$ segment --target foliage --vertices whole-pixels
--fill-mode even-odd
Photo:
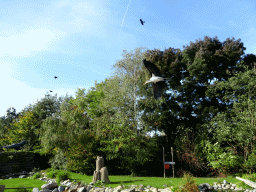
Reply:
[[[36,173],[30,178],[33,179],[41,178],[43,176],[39,173]]]
[[[9,132],[10,132],[14,129],[13,127],[13,123],[17,121],[17,120],[20,115],[19,113],[16,113],[16,109],[12,107],[11,107],[7,109],[7,115],[2,117],[0,117],[0,145],[5,145],[12,144],[14,142],[12,138],[10,138],[7,136]]]
[[[255,124],[254,120],[255,114],[255,104],[249,98],[254,96],[256,92],[253,88],[256,81],[255,75],[254,71],[247,71],[243,73],[237,73],[235,78],[234,76],[227,81],[216,84],[218,89],[227,88],[231,91],[225,95],[226,100],[232,97],[236,97],[238,101],[233,103],[233,110],[232,108],[228,114],[223,112],[219,114],[210,121],[211,129],[215,134],[211,141],[202,141],[201,143],[205,146],[203,150],[207,153],[207,157],[209,161],[211,166],[220,168],[224,168],[228,169],[236,166],[243,165],[248,170],[253,167],[248,168],[248,165],[254,166],[253,160],[249,162],[251,163],[246,163],[249,153],[249,149],[253,150],[256,137],[255,136]],[[213,144],[213,140],[215,140],[215,144]],[[242,90],[239,89],[240,86]]]
[[[1,125],[5,125],[5,128],[2,129],[2,142],[0,140],[1,145],[6,145],[11,144],[15,142],[20,142],[21,139],[26,139],[28,142],[25,147],[27,150],[31,150],[36,143],[39,147],[40,145],[39,134],[44,134],[40,130],[42,122],[46,118],[51,116],[59,110],[59,106],[62,100],[60,97],[57,101],[57,96],[54,97],[48,94],[43,99],[32,106],[31,104],[24,109],[17,115],[15,108],[12,113],[9,109],[6,117],[2,118],[0,125],[0,133],[1,131]]]
[[[99,180],[93,185],[96,187],[103,187],[105,183],[105,182]]]
[[[223,150],[218,143],[218,142],[213,145],[210,144],[210,142],[206,142],[205,148],[203,150],[207,152],[207,156],[209,163],[213,168],[217,168],[221,170],[223,170],[223,168],[227,168],[227,169],[232,167],[239,166],[239,159],[241,162],[241,159],[237,156],[230,152],[229,153],[223,152]],[[224,171],[226,171],[225,169]]]
[[[99,143],[91,131],[87,130],[86,132],[79,136],[73,144],[65,155],[67,157],[68,161],[67,168],[70,170],[74,171],[78,171],[84,174],[92,174],[95,169],[96,169],[95,164],[95,159],[97,158],[97,154],[99,156],[101,155],[96,151],[99,146],[98,142]]]
[[[230,86],[226,86],[219,90],[218,84],[227,82],[230,78],[235,77],[237,72],[247,72],[241,65],[248,65],[255,57],[248,59],[248,55],[244,57],[244,62],[241,57],[244,53],[245,48],[239,39],[235,41],[234,38],[228,39],[222,43],[216,37],[213,39],[205,36],[204,40],[200,40],[185,47],[183,51],[177,50],[170,48],[164,51],[155,50],[149,51],[146,55],[146,59],[156,64],[167,78],[171,78],[167,83],[167,87],[173,90],[175,94],[164,94],[164,99],[156,103],[149,104],[151,100],[141,101],[140,105],[143,110],[142,119],[145,124],[147,124],[149,129],[162,131],[166,134],[167,139],[176,150],[180,152],[180,156],[185,153],[191,157],[196,157],[193,162],[200,161],[196,164],[202,168],[208,158],[199,149],[205,146],[199,144],[210,139],[212,143],[216,143],[216,138],[213,136],[214,132],[209,132],[212,126],[208,122],[220,112],[230,112],[232,108],[233,97],[225,97],[233,91]],[[182,142],[184,131],[189,129],[192,131],[188,136],[187,140],[192,142],[192,137],[194,137],[194,143],[197,148],[195,152],[189,149],[190,145],[176,145]],[[211,86],[209,81],[215,78],[218,80]],[[236,83],[240,87],[245,87],[245,80],[242,84]],[[236,93],[243,95],[245,90]],[[186,160],[188,163],[191,159]],[[178,140],[181,142],[176,142]]]
[[[19,120],[19,121],[13,123],[13,126],[14,130],[9,132],[9,138],[13,140],[13,141],[20,142],[21,140],[21,138],[29,143],[31,143],[35,140],[33,140],[36,136],[34,132],[35,132],[35,128],[37,123],[37,119],[35,118],[35,114],[32,112],[27,112],[27,113],[20,117]],[[27,144],[26,145],[27,147]]]
[[[58,173],[62,172],[59,170],[53,170],[47,173],[47,177],[51,178],[51,179],[55,178],[58,174]]]
[[[39,168],[35,168],[35,166],[32,170],[32,172],[36,173],[37,172],[41,170]]]
[[[82,113],[84,112],[80,107],[76,107],[72,102],[75,102],[70,98],[66,98],[62,103],[60,107],[61,113],[58,115],[52,117],[48,117],[44,120],[39,133],[39,137],[43,146],[42,151],[46,152],[50,152],[54,155],[56,155],[58,151],[63,153],[59,153],[59,157],[55,160],[63,158],[63,162],[65,161],[63,156],[61,157],[68,149],[69,145],[73,142],[74,139],[88,127],[88,118]],[[76,99],[78,100],[81,98],[79,97]],[[83,90],[80,91],[83,92]]]
[[[184,178],[181,180],[184,180],[185,184],[182,186],[180,187],[182,188],[177,191],[186,192],[195,192],[199,191],[198,187],[196,183],[196,179],[193,178],[193,176],[192,178],[190,174],[184,174]]]
[[[52,159],[50,159],[49,163],[50,163],[52,168],[57,169],[63,170],[67,170],[66,165],[67,167],[68,162],[64,157],[63,159],[64,154],[62,150],[58,149],[57,148],[57,153],[55,155]]]
[[[256,170],[256,151],[254,148],[253,151],[249,156],[247,161],[245,161],[244,166],[250,174],[253,172],[250,172]]]
[[[134,54],[130,54],[128,53],[124,55],[125,59],[119,61],[115,66],[117,69],[116,76],[110,78],[99,84],[95,85],[95,88],[88,93],[84,100],[88,107],[85,110],[90,118],[90,129],[94,131],[97,135],[101,137],[101,146],[100,150],[106,154],[106,159],[117,159],[124,164],[122,165],[129,170],[135,170],[135,167],[148,161],[152,155],[149,149],[157,151],[158,149],[148,146],[154,146],[144,137],[138,137],[138,115],[142,109],[138,109],[136,100],[139,95],[139,91],[138,87],[142,84],[142,79],[140,78],[142,73],[139,69],[143,66],[141,62],[143,55],[138,48]],[[142,143],[139,145],[136,143]]]
[[[70,174],[67,172],[61,172],[57,175],[56,180],[56,182],[59,183],[62,181],[66,180],[70,178]]]

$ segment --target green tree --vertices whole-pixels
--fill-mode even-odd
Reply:
[[[182,158],[182,154],[187,153],[195,159],[193,165],[207,162],[207,158],[203,154],[198,144],[203,140],[207,140],[212,136],[209,132],[210,127],[207,125],[210,120],[220,112],[230,111],[233,102],[229,100],[225,102],[223,100],[225,94],[231,90],[225,89],[211,94],[206,90],[215,90],[216,84],[210,86],[210,81],[215,78],[219,81],[227,81],[229,78],[234,77],[236,72],[245,70],[235,64],[241,63],[245,48],[238,38],[235,42],[234,38],[228,39],[222,43],[216,37],[213,39],[205,36],[204,40],[200,40],[195,43],[191,43],[182,51],[170,48],[164,51],[155,50],[146,52],[146,59],[156,64],[165,76],[170,79],[167,83],[166,89],[174,91],[174,94],[170,93],[163,94],[164,99],[153,105],[149,105],[148,102],[141,101],[141,109],[145,109],[142,118],[144,123],[149,125],[149,129],[154,130],[164,131],[171,146],[174,146],[179,153],[180,158]],[[181,142],[184,138],[184,133],[188,133],[187,141],[195,144],[196,148],[196,154],[184,144],[187,142]],[[178,143],[183,143],[183,145],[178,145]]]
[[[35,127],[34,131],[35,129],[36,138],[33,143],[29,143],[32,147],[36,145],[39,146],[41,145],[38,134],[40,129],[43,122],[47,117],[51,117],[55,115],[60,112],[60,106],[63,99],[61,98],[59,98],[58,100],[57,95],[53,96],[46,94],[44,98],[43,98],[34,105],[33,106],[32,108],[28,109],[28,111],[33,111],[34,115],[35,113],[35,117],[37,120]],[[21,112],[25,112],[25,109],[24,111]]]
[[[7,109],[7,115],[0,118],[0,145],[8,145],[13,143],[14,141],[10,138],[8,138],[8,133],[12,131],[14,129],[13,127],[13,123],[17,121],[20,115],[20,113],[16,113],[16,109],[13,107],[11,107]]]
[[[137,49],[134,53],[124,53],[124,59],[118,61],[114,67],[116,68],[115,75],[104,82],[100,88],[104,94],[101,101],[97,100],[101,104],[97,106],[100,111],[102,108],[103,114],[98,118],[109,117],[102,121],[94,121],[97,122],[101,122],[101,129],[106,136],[101,139],[101,144],[105,147],[102,147],[101,151],[105,152],[107,159],[119,159],[123,167],[125,167],[133,173],[135,174],[136,166],[143,164],[153,159],[153,151],[157,151],[156,143],[150,142],[149,139],[142,134],[142,130],[139,130],[139,115],[143,109],[138,109],[138,100],[141,98],[140,89],[146,77],[142,78],[143,74],[142,68],[143,66],[142,61],[144,53],[141,52],[141,49]],[[103,126],[105,122],[107,126]],[[141,146],[137,144],[141,142]],[[143,127],[146,131],[146,126]],[[140,131],[141,135],[138,135]]]
[[[18,121],[13,123],[13,130],[9,132],[9,138],[14,142],[20,142],[21,138],[23,140],[25,140],[29,143],[25,145],[28,150],[31,150],[31,145],[28,145],[33,142],[36,135],[34,129],[36,128],[37,120],[35,117],[35,114],[32,112],[27,112],[25,115],[21,116],[20,117]]]
[[[44,120],[40,131],[44,134],[39,134],[41,142],[43,147],[42,152],[48,153],[52,150],[51,154],[55,156],[50,160],[52,166],[58,168],[63,169],[67,169],[68,162],[67,153],[69,148],[73,146],[76,140],[80,135],[84,134],[87,129],[90,129],[90,120],[85,109],[87,108],[87,104],[85,101],[85,92],[84,94],[85,89],[79,89],[76,93],[76,98],[68,98],[63,101],[60,107],[60,112],[56,116],[48,117]]]
[[[223,168],[225,165],[227,168],[232,168],[236,166],[243,165],[243,168],[247,170],[247,171],[255,167],[255,162],[253,162],[251,157],[250,163],[249,163],[247,161],[250,153],[254,152],[256,135],[255,119],[255,108],[256,110],[255,101],[256,91],[255,87],[256,79],[255,69],[242,72],[236,73],[236,76],[231,78],[225,82],[221,82],[216,84],[216,89],[214,91],[226,89],[231,91],[225,93],[224,100],[227,101],[234,100],[232,109],[225,112],[220,113],[210,121],[211,129],[214,136],[212,140],[207,142],[202,140],[201,144],[207,146],[203,149],[207,154],[208,161],[209,161],[211,166],[219,168]],[[214,145],[214,143],[219,145],[215,145],[215,152],[210,152]],[[254,167],[249,167],[249,164],[253,166]]]

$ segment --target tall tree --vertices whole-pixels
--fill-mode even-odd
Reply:
[[[14,129],[13,127],[13,123],[17,121],[20,115],[20,113],[16,113],[16,109],[13,107],[11,107],[7,109],[7,115],[0,118],[0,134],[1,138],[0,141],[1,145],[5,145],[12,144],[12,142],[14,141],[7,137],[8,133],[12,131]]]
[[[156,126],[159,131],[164,131],[167,136],[168,141],[180,151],[184,152],[183,146],[175,145],[174,141],[180,140],[184,134],[184,132],[188,132],[188,140],[197,144],[202,138],[199,136],[206,134],[207,130],[204,129],[202,125],[208,121],[219,112],[227,110],[226,107],[231,108],[233,102],[225,103],[222,98],[227,90],[220,94],[220,96],[217,100],[216,95],[211,96],[206,94],[207,90],[215,87],[210,85],[210,81],[215,78],[219,81],[225,81],[234,76],[236,71],[240,71],[242,70],[235,65],[240,61],[245,49],[239,39],[236,41],[228,38],[225,42],[221,43],[216,37],[213,39],[205,36],[204,40],[200,40],[195,43],[191,42],[189,46],[184,47],[185,49],[181,52],[178,48],[177,50],[170,48],[164,51],[148,51],[146,59],[156,64],[167,78],[171,81],[167,81],[168,89],[176,92],[173,94],[165,94],[165,100],[164,100],[154,107],[154,111],[152,115],[147,114],[147,110],[152,111],[152,107],[146,105],[142,102],[141,107],[145,109],[143,116],[143,121],[150,123],[153,130],[153,125]],[[196,148],[196,155],[206,161],[207,159],[199,154],[200,149]],[[192,135],[196,135],[194,141],[192,141]],[[162,115],[158,115],[160,111]],[[173,134],[177,133],[177,137]],[[192,150],[190,155],[193,155]],[[158,121],[159,123],[155,125]]]
[[[11,139],[13,143],[14,142],[18,143],[23,140],[24,140],[27,142],[26,146],[28,150],[31,150],[32,148],[32,144],[36,141],[34,141],[36,137],[35,133],[35,129],[37,124],[37,119],[35,118],[35,114],[32,112],[27,112],[25,115],[21,116],[20,115],[19,121],[13,123],[13,127],[14,129],[8,133],[9,139]]]
[[[126,53],[123,60],[118,61],[115,66],[117,69],[114,77],[106,80],[102,88],[105,96],[102,103],[105,109],[110,111],[114,110],[111,118],[110,119],[111,123],[108,124],[107,130],[103,130],[107,137],[101,140],[101,143],[106,145],[101,150],[107,154],[107,159],[112,159],[119,158],[123,165],[135,173],[136,169],[136,166],[143,164],[152,159],[154,151],[158,151],[158,148],[154,142],[150,142],[149,138],[145,137],[143,131],[147,130],[146,126],[144,125],[144,130],[137,130],[143,125],[139,125],[139,115],[143,109],[138,109],[138,101],[142,95],[140,92],[140,88],[146,89],[142,86],[145,81],[145,77],[142,70],[143,65],[142,61],[145,53],[141,53],[141,49],[137,49],[134,54]],[[141,146],[137,144],[141,142]]]
[[[49,94],[46,94],[44,98],[43,98],[32,106],[27,108],[22,111],[22,113],[25,113],[27,111],[32,111],[34,115],[37,120],[36,122],[38,122],[33,126],[35,127],[34,130],[35,135],[36,135],[32,143],[32,139],[30,145],[31,147],[36,146],[34,145],[40,146],[41,143],[38,135],[41,128],[41,126],[43,122],[47,117],[51,117],[58,114],[60,111],[60,106],[63,101],[63,98],[57,98],[57,95],[53,96]]]
[[[139,130],[139,113],[142,111],[138,109],[138,100],[140,100],[141,99],[140,90],[143,86],[142,83],[144,80],[143,75],[145,75],[145,71],[143,71],[143,66],[142,61],[144,57],[145,52],[141,51],[146,48],[144,48],[137,48],[134,53],[127,53],[126,49],[125,51],[124,49],[123,58],[125,58],[120,60],[113,66],[115,70],[114,74],[119,78],[120,83],[115,87],[116,91],[121,92],[124,98],[122,99],[126,98],[126,102],[122,102],[121,106],[125,106],[120,108],[125,110],[128,116],[127,117],[134,132],[138,135]],[[127,108],[128,106],[128,110],[127,112]],[[120,102],[119,105],[120,106]]]
[[[76,98],[68,98],[63,101],[60,108],[60,112],[56,116],[48,117],[44,121],[40,130],[43,134],[38,133],[43,147],[42,152],[47,153],[51,151],[54,156],[51,160],[51,164],[60,168],[66,168],[68,160],[65,154],[67,153],[69,149],[73,144],[76,139],[79,135],[84,134],[87,129],[90,129],[89,124],[89,119],[86,110],[87,104],[84,100],[85,96],[84,89],[79,89],[76,93]]]

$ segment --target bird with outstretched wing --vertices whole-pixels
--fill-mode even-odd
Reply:
[[[165,82],[163,81],[167,80],[162,74],[158,67],[154,64],[149,61],[145,61],[147,60],[145,58],[143,61],[144,66],[147,68],[150,73],[152,77],[148,80],[146,81],[144,85],[151,82],[153,83],[153,90],[155,99],[159,100],[161,98],[163,87],[165,86]]]

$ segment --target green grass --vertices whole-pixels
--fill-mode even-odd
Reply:
[[[170,177],[166,178],[160,177],[133,177],[129,176],[117,175],[109,176],[110,184],[103,184],[98,183],[93,186],[100,187],[110,187],[114,188],[118,186],[122,185],[124,189],[128,189],[132,185],[138,185],[142,184],[146,187],[149,185],[156,188],[160,189],[167,188],[162,185],[166,185],[169,188],[173,188],[172,192],[179,191],[183,190],[178,190],[181,186],[185,189],[182,191],[194,192],[195,188],[199,188],[194,184],[198,185],[204,183],[208,183],[213,186],[213,183],[216,182],[219,184],[226,180],[230,183],[235,184],[239,187],[241,187],[244,189],[253,189],[253,188],[245,184],[241,181],[235,178],[236,176],[256,182],[256,174],[248,175],[234,174],[225,178],[201,178],[187,177],[187,175],[183,178],[174,178]],[[48,183],[35,178],[39,178],[43,177],[39,172],[31,178],[21,178],[0,180],[0,185],[5,185],[6,188],[31,187],[33,188],[25,189],[10,189],[4,191],[6,192],[32,192],[33,189],[34,188],[39,188],[39,190],[43,190],[41,188],[42,185]],[[42,171],[47,173],[47,178],[56,178],[58,186],[60,186],[60,181],[70,179],[71,182],[76,180],[76,183],[80,181],[83,186],[92,182],[94,176],[89,176],[71,172],[67,171],[58,171],[50,169],[46,169],[48,170]]]
[[[254,189],[249,186],[245,184],[241,181],[236,179],[235,176],[228,176],[227,178],[191,178],[186,176],[182,178],[175,178],[169,177],[171,178],[155,177],[142,177],[120,176],[116,176],[118,175],[112,176],[110,174],[109,178],[111,183],[109,184],[96,184],[93,186],[102,187],[100,186],[110,187],[114,188],[120,185],[122,185],[125,189],[130,188],[131,185],[138,185],[143,184],[145,187],[149,185],[156,188],[161,189],[166,188],[162,186],[165,185],[170,188],[173,186],[173,191],[177,191],[182,186],[185,188],[184,191],[188,191],[195,192],[192,190],[198,187],[193,184],[193,179],[194,179],[196,184],[197,185],[204,183],[208,183],[212,185],[214,182],[221,183],[226,180],[230,183],[236,184],[244,189]],[[32,192],[33,189],[34,188],[39,188],[39,190],[43,190],[41,188],[42,185],[48,183],[35,178],[41,178],[42,176],[39,171],[38,173],[33,175],[33,177],[29,178],[24,178],[8,179],[0,180],[0,185],[5,185],[6,188],[31,187],[33,188],[27,189],[18,189],[20,190],[14,189],[9,189],[4,192]],[[72,182],[72,181],[76,180],[76,183],[80,181],[82,185],[87,184],[87,185],[92,182],[93,176],[89,176],[71,172],[67,171],[62,171],[56,170],[49,169],[42,171],[47,173],[48,178],[57,178],[57,183],[60,187],[60,181],[68,179]],[[249,179],[255,182],[256,180],[256,173],[250,176],[246,175],[241,176],[242,178]]]

